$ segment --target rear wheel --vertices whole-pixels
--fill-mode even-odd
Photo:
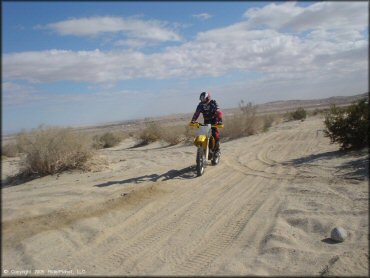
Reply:
[[[212,161],[211,160],[212,165],[217,165],[219,163],[220,157],[220,151],[216,151],[213,156]]]
[[[204,168],[203,151],[202,146],[198,146],[196,160],[196,164],[197,176],[201,176],[204,172]]]

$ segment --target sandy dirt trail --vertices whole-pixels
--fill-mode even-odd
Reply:
[[[232,141],[222,144],[222,156],[219,166],[207,166],[203,177],[195,177],[195,146],[163,146],[159,143],[144,147],[133,148],[134,142],[129,139],[114,148],[102,150],[100,154],[109,160],[109,165],[102,171],[90,173],[71,172],[30,181],[25,184],[3,188],[2,232],[3,236],[2,270],[71,270],[73,274],[102,275],[334,275],[367,275],[369,270],[368,261],[368,151],[342,153],[323,136],[323,119],[316,117],[303,121],[287,122],[271,128],[268,132]],[[342,243],[335,243],[329,239],[331,229],[340,225],[350,233],[348,239]]]

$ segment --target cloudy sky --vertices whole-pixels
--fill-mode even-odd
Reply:
[[[210,91],[222,108],[237,107],[239,100],[250,101],[255,104],[278,100],[323,98],[333,96],[353,95],[368,92],[368,2],[152,2],[103,2],[2,2],[2,17],[2,128],[5,133],[36,127],[41,124],[68,126],[84,125],[194,111],[201,91]]]

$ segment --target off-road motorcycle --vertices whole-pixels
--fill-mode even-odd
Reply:
[[[215,125],[196,123],[190,123],[189,125],[190,127],[199,128],[198,133],[194,140],[194,144],[197,148],[196,159],[196,166],[197,176],[203,175],[205,167],[207,160],[211,160],[211,165],[218,165],[220,158],[220,150],[215,150],[216,144],[215,139],[212,135],[212,128],[223,128],[224,126],[223,124],[219,124]]]

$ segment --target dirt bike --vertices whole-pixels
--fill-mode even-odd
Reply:
[[[212,128],[223,128],[224,126],[223,124],[219,124],[215,125],[196,123],[190,123],[189,125],[190,127],[199,128],[198,133],[194,140],[194,144],[197,148],[196,161],[196,166],[197,176],[201,176],[204,172],[204,168],[207,160],[211,160],[212,165],[218,165],[220,158],[220,151],[215,151],[214,149],[216,144],[215,139],[212,135]]]

